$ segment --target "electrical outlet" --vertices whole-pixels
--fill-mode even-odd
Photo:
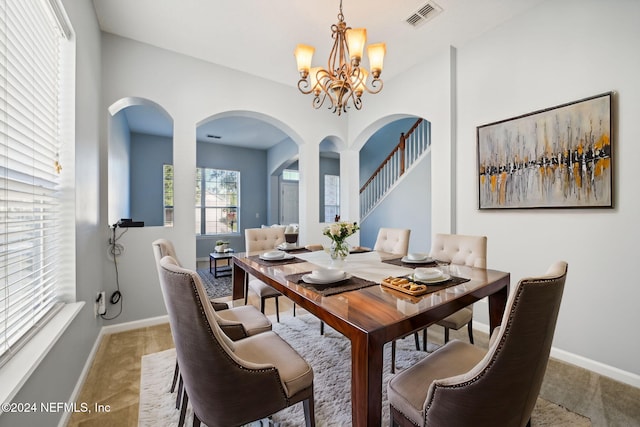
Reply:
[[[106,293],[103,291],[98,293],[95,302],[94,306],[94,310],[95,316],[102,315],[106,314]]]

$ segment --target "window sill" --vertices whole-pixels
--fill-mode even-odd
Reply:
[[[37,367],[64,332],[85,304],[84,302],[68,303],[27,343],[0,369],[0,403],[6,403],[12,400]],[[0,415],[3,411],[0,408]]]

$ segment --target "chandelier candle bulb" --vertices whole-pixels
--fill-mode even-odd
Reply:
[[[315,49],[311,46],[300,44],[296,47],[294,52],[295,58],[296,56],[298,70],[302,78],[306,78],[309,72],[311,65],[312,59]]]
[[[373,74],[374,78],[378,78],[380,75],[383,67],[383,63],[384,57],[386,53],[386,47],[385,43],[379,43],[375,44],[369,45],[367,51],[372,75]]]
[[[350,58],[355,66],[359,65],[364,51],[364,47],[366,42],[366,28],[359,28],[357,29],[350,29],[346,30],[346,39],[350,55]]]

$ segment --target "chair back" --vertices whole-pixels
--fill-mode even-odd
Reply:
[[[178,362],[186,391],[195,414],[205,424],[212,427],[219,426],[240,425],[261,418],[264,413],[273,413],[286,406],[286,395],[277,370],[272,365],[257,365],[240,359],[234,352],[235,345],[223,332],[214,319],[213,310],[207,299],[206,292],[197,273],[180,267],[173,257],[165,256],[160,261],[160,281],[165,296],[170,325],[176,349]]]
[[[453,234],[441,234],[439,233],[434,236],[430,256],[438,260],[448,262],[455,264],[482,268],[486,268],[487,240],[487,236],[477,236]]]
[[[285,242],[285,238],[284,227],[270,227],[266,228],[255,228],[245,229],[245,251],[249,252],[258,251],[269,250],[273,249],[280,244]]]
[[[474,426],[525,426],[529,420],[539,394],[548,361],[567,273],[567,263],[562,261],[552,265],[544,276],[522,279],[509,295],[501,326],[496,332],[486,356],[471,370],[461,375],[434,381],[430,386],[425,404],[426,412],[425,426],[458,426],[467,425],[471,419]]]
[[[180,263],[176,253],[175,248],[172,242],[164,238],[160,238],[152,242],[152,246],[154,255],[156,261],[156,265],[159,269],[160,265],[160,261],[163,257],[167,256],[171,256],[175,260],[179,266],[183,265]]]
[[[384,228],[380,228],[377,237],[374,247],[374,251],[379,251],[401,255],[407,255],[411,229]]]

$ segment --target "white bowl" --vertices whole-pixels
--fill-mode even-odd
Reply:
[[[276,259],[283,258],[285,254],[286,253],[278,250],[274,250],[276,251],[269,251],[262,254],[262,257],[266,259]]]
[[[434,268],[416,268],[414,271],[414,278],[418,280],[427,280],[436,279],[442,277],[443,273],[440,269]]]
[[[428,256],[427,254],[423,253],[409,253],[406,258],[412,261],[418,261],[426,259]]]
[[[343,279],[345,275],[344,271],[335,269],[321,269],[317,270],[313,270],[310,276],[312,279],[327,280],[338,280]]]

